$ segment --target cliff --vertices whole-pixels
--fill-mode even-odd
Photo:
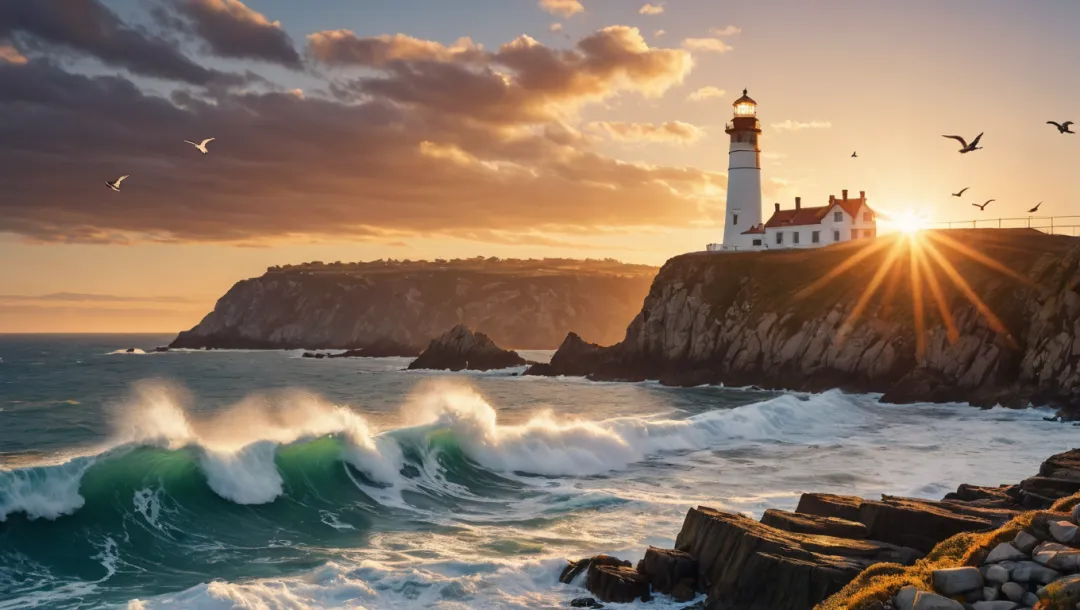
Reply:
[[[551,361],[561,370],[535,369],[533,374],[586,374],[595,380],[657,380],[670,385],[697,385],[707,383],[809,391],[838,388],[850,391],[884,393],[886,402],[968,402],[981,405],[1056,405],[1077,414],[1080,406],[1080,239],[1048,235],[1032,230],[972,230],[938,231],[851,242],[821,249],[738,253],[692,253],[667,261],[621,343],[597,351],[570,340]]]
[[[176,348],[275,349],[364,349],[378,354],[417,355],[435,337],[461,323],[486,334],[499,345],[522,349],[554,349],[572,328],[595,342],[612,343],[622,338],[627,322],[636,314],[657,268],[609,261],[552,259],[520,260],[477,259],[427,262],[395,261],[325,265],[321,263],[272,268],[263,276],[239,282],[218,301],[214,309],[195,328],[181,333],[170,346]]]

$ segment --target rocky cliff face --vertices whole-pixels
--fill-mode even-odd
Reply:
[[[484,371],[525,365],[527,361],[513,351],[502,349],[483,333],[474,332],[464,325],[458,325],[432,341],[420,356],[409,365],[408,370],[428,369],[433,370],[475,370]]]
[[[707,383],[814,391],[830,388],[885,393],[885,401],[962,401],[977,404],[1051,404],[1080,412],[1080,239],[1025,230],[965,230],[923,233],[913,240],[903,237],[857,242],[816,250],[726,254],[695,253],[673,258],[661,269],[641,310],[628,328],[625,340],[578,365],[563,363],[564,370],[586,370],[591,378],[613,380],[657,379],[675,386]]]
[[[572,328],[595,342],[611,343],[622,338],[627,323],[635,315],[655,273],[655,268],[602,261],[498,261],[475,259],[437,263],[373,263],[350,265],[312,265],[272,269],[262,277],[241,281],[219,300],[214,310],[194,328],[180,334],[170,347],[189,348],[321,349],[362,348],[381,353],[416,355],[433,339],[457,324],[464,324],[486,334],[500,345],[521,349],[554,349]]]

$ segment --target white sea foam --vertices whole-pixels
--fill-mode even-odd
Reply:
[[[61,516],[72,514],[84,505],[85,500],[79,493],[80,482],[83,475],[94,462],[94,458],[83,457],[58,465],[48,465],[10,470],[0,470],[0,522],[4,522],[11,513],[23,512],[31,519],[55,519]]]

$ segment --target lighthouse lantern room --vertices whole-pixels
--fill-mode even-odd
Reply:
[[[761,248],[764,232],[762,217],[762,191],[760,155],[760,136],[762,132],[757,116],[757,104],[744,88],[742,96],[734,102],[734,117],[726,126],[726,132],[730,138],[727,197],[723,243],[718,248],[712,244],[709,249],[737,250]]]

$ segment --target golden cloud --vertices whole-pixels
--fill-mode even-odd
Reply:
[[[651,4],[646,4],[639,9],[639,14],[653,16],[662,14],[666,11],[664,5],[660,4],[655,5]]]
[[[713,86],[706,86],[695,91],[688,96],[687,100],[696,102],[705,101],[711,99],[721,98],[726,95],[726,91]]]
[[[588,124],[588,129],[595,132],[601,133],[615,140],[627,142],[636,142],[645,141],[652,142],[689,143],[700,139],[704,133],[700,128],[688,123],[677,121],[671,121],[661,124],[595,121]]]
[[[550,13],[565,17],[569,17],[578,13],[584,12],[584,7],[579,0],[540,0],[539,5],[542,9]]]

